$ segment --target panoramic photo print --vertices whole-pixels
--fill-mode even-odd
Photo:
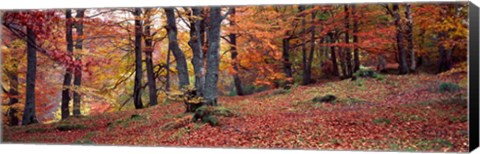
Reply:
[[[2,143],[109,145],[134,146],[236,148],[333,150],[394,151],[469,152],[468,113],[468,2],[420,3],[402,3],[219,6],[128,8],[90,8],[30,10],[5,10],[1,12],[1,39]]]

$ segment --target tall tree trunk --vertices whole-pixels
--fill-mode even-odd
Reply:
[[[70,116],[69,105],[71,99],[70,96],[70,89],[72,77],[72,68],[67,66],[66,71],[64,77],[63,88],[62,93],[61,112],[61,116],[62,120],[67,118]],[[72,10],[67,8],[66,13],[66,20],[65,24],[66,28],[66,37],[68,56],[69,54],[70,59],[72,58],[73,50],[73,36],[72,28],[73,30]]]
[[[335,76],[339,76],[338,66],[337,61],[335,49],[335,46],[332,45],[331,47],[330,45],[331,57],[330,56],[332,64],[333,70],[332,68],[333,72],[334,77]],[[330,36],[330,43],[333,44],[336,42],[336,38],[335,38],[333,33],[329,33],[328,35]]]
[[[190,25],[191,28],[190,33],[190,39],[188,43],[192,50],[193,54],[192,63],[194,67],[195,79],[195,88],[197,92],[197,95],[202,96],[203,87],[205,83],[205,72],[203,60],[202,41],[200,33],[202,21],[195,18],[193,17],[198,17],[202,15],[201,12],[201,8],[193,7],[192,8],[192,13]]]
[[[76,22],[76,26],[77,38],[75,47],[77,51],[79,51],[83,50],[83,21],[85,9],[78,9],[76,13],[76,17],[78,21]],[[73,94],[73,115],[76,116],[80,116],[81,114],[81,95],[77,92],[79,91],[74,91]],[[82,70],[81,66],[77,68],[76,68],[74,76],[74,86],[78,88],[81,86],[82,76]],[[78,55],[75,60],[81,62],[81,57],[82,56]]]
[[[358,32],[358,17],[356,15],[356,5],[354,4],[352,4],[352,8],[353,24],[353,34],[354,52],[354,67],[353,72],[357,72],[360,68],[359,50],[358,47],[358,38],[357,34]]]
[[[306,39],[304,38],[306,33],[306,26],[305,15],[301,15],[302,21],[301,37],[302,43],[302,66],[303,70],[302,75],[302,84],[305,85],[309,84],[310,81],[308,73],[309,73],[307,61],[307,54],[306,43]],[[299,13],[303,12],[305,10],[305,6],[304,5],[300,5],[299,8]]]
[[[451,55],[451,51],[445,47],[445,46],[440,43],[438,44],[440,44],[438,48],[440,57],[439,64],[439,73],[442,72],[446,71],[450,69],[451,65],[449,61],[450,60],[449,57]],[[440,40],[444,40],[446,37],[446,32],[440,32],[439,37]]]
[[[345,47],[344,50],[346,61],[346,69],[347,69],[346,73],[346,77],[351,77],[352,75],[353,68],[352,66],[351,59],[352,57],[350,47]],[[345,36],[344,40],[347,45],[349,44],[349,38],[350,40],[349,31],[349,15],[348,4],[345,4],[344,7],[344,11],[346,15],[345,16],[344,20],[345,32]]]
[[[311,14],[312,23],[311,30],[311,40],[310,49],[310,53],[308,57],[307,64],[307,73],[306,71],[307,79],[308,83],[307,84],[311,83],[311,71],[315,48],[315,17],[316,13],[314,10]]]
[[[186,59],[183,52],[180,48],[178,43],[177,34],[176,20],[174,10],[173,8],[165,8],[165,10],[167,18],[167,28],[169,43],[169,49],[171,49],[176,60],[176,67],[178,72],[179,82],[180,89],[185,87],[184,86],[189,86],[189,77],[187,67]]]
[[[283,50],[282,54],[284,70],[286,77],[290,79],[287,80],[288,85],[289,84],[291,83],[291,78],[293,77],[292,72],[292,63],[290,62],[289,51],[289,43],[290,39],[289,37],[282,39],[283,46]]]
[[[345,58],[346,60],[345,56],[345,52],[341,50],[345,50],[345,48],[339,48],[339,52],[340,66],[342,73],[341,79],[342,79],[348,78],[348,74]]]
[[[399,5],[397,4],[393,4],[393,15],[395,19],[396,33],[397,47],[399,58],[399,74],[407,74],[409,71],[408,64],[407,66],[406,54],[404,50],[403,49],[403,35],[402,31],[401,18],[399,12]]]
[[[7,110],[7,114],[9,125],[9,126],[13,126],[18,125],[19,121],[19,119],[16,115],[18,111],[19,110],[13,106],[19,102],[18,97],[19,97],[18,86],[18,74],[17,61],[16,59],[12,66],[12,70],[4,73],[9,77],[10,81],[10,88],[8,92],[8,94],[10,97],[8,105],[9,105],[9,109]]]
[[[230,41],[231,45],[231,58],[233,62],[233,68],[235,72],[233,75],[234,83],[236,90],[237,94],[241,96],[244,95],[240,78],[238,74],[239,70],[238,66],[239,64],[237,59],[238,51],[237,53],[236,42],[236,35],[235,33],[231,33],[229,36]],[[231,19],[230,22],[230,26],[234,27],[235,25],[235,8],[233,8],[233,10],[230,15]]]
[[[27,65],[26,86],[26,101],[23,114],[22,125],[27,125],[35,123],[38,123],[36,116],[35,109],[35,91],[36,69],[37,62],[36,55],[36,36],[32,28],[28,26],[27,27],[27,39],[26,37],[27,43]]]
[[[134,12],[135,20],[135,67],[135,72],[134,93],[134,105],[136,109],[140,109],[143,108],[143,104],[141,98],[142,74],[143,72],[142,69],[142,47],[141,49],[142,43],[142,24],[140,18],[141,18],[141,14],[142,12],[140,8],[135,8]]]
[[[208,49],[206,56],[207,61],[206,70],[207,68],[206,75],[205,84],[205,88],[203,93],[206,100],[206,105],[211,105],[216,106],[217,104],[216,98],[217,94],[218,70],[219,72],[219,60],[220,38],[220,33],[222,17],[221,12],[221,7],[211,7],[209,21],[209,27],[207,31],[207,35]]]
[[[152,23],[150,19],[151,14],[150,13],[151,9],[147,8],[145,10],[145,18],[144,23],[145,29],[144,33],[145,39],[145,45],[146,65],[147,77],[148,81],[149,95],[149,105],[152,106],[157,105],[156,84],[155,78],[154,76],[153,65],[152,54],[154,50],[153,48],[152,39],[153,37],[150,31],[150,28]]]
[[[406,32],[408,44],[407,48],[409,53],[410,53],[410,67],[409,67],[411,71],[415,71],[417,66],[416,65],[416,58],[414,50],[413,37],[413,22],[410,3],[406,3],[405,6],[405,14],[407,21]]]

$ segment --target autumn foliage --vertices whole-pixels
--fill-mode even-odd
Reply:
[[[468,151],[467,118],[467,66],[468,2],[447,3],[346,4],[203,7],[89,9],[7,11],[3,14],[1,27],[2,81],[2,139],[7,142],[134,145],[281,148],[430,151]],[[39,124],[21,122],[22,115],[31,113],[26,102],[30,95],[34,96],[34,116]],[[35,81],[31,83],[31,74],[36,74]],[[80,109],[70,116],[70,110]],[[75,108],[71,96],[77,101]]]

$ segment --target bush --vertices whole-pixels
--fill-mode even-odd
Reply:
[[[313,98],[312,101],[315,102],[319,103],[320,102],[331,102],[337,99],[336,98],[334,95],[328,94],[324,96],[318,96]]]
[[[458,85],[457,84],[448,82],[443,82],[445,83],[441,83],[439,86],[439,91],[443,93],[444,92],[455,92],[461,89],[462,88]]]
[[[369,68],[368,68],[361,66],[359,70],[353,74],[354,76],[358,78],[358,77],[367,78],[373,78],[379,80],[383,80],[385,78],[384,75],[382,75]]]
[[[84,129],[88,128],[84,125],[80,124],[63,124],[56,126],[56,129],[60,131],[66,131],[73,130]]]

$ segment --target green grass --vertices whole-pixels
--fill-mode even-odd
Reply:
[[[376,118],[378,119],[374,119],[372,122],[376,124],[390,124],[391,123],[390,119],[386,118]]]

